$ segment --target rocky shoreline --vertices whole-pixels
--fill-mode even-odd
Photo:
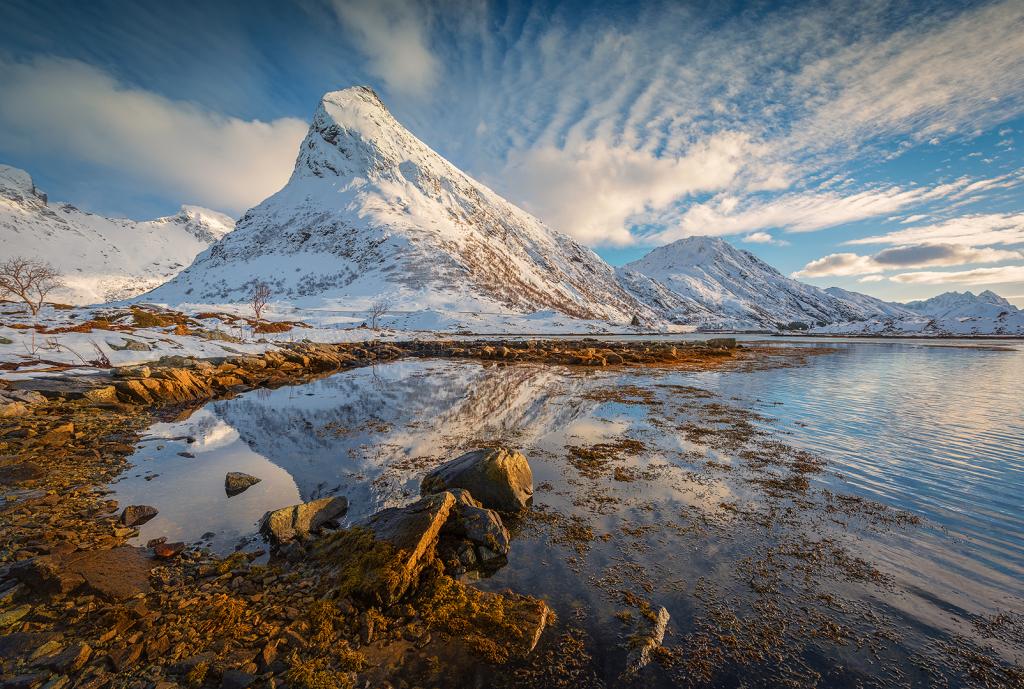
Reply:
[[[434,487],[418,503],[345,530],[328,529],[273,544],[271,561],[261,565],[252,552],[221,558],[203,550],[156,539],[145,549],[125,545],[137,532],[121,506],[107,499],[105,486],[125,469],[142,431],[157,420],[186,416],[200,403],[257,388],[297,384],[343,370],[406,357],[457,358],[586,366],[663,365],[706,368],[757,355],[728,340],[690,344],[527,341],[293,344],[260,355],[204,360],[169,357],[155,363],[90,375],[6,381],[0,393],[0,480],[5,496],[0,519],[0,687],[297,687],[447,685],[455,676],[482,679],[486,669],[530,653],[553,616],[544,602],[526,595],[484,593],[458,579],[469,570],[496,565],[506,555],[508,534],[499,511],[508,508],[480,486],[475,491],[452,484],[450,476],[423,482]]]

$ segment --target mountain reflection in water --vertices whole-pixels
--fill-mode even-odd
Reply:
[[[785,661],[757,661],[765,679],[819,673],[842,685],[870,680],[885,686],[926,680],[928,665],[949,678],[961,670],[945,645],[985,649],[999,664],[1021,663],[1022,640],[979,632],[1000,613],[1024,626],[1024,352],[892,344],[831,344],[834,353],[811,357],[805,366],[748,372],[684,373],[647,369],[618,372],[438,361],[406,361],[346,372],[307,385],[255,392],[208,404],[185,421],[155,426],[114,490],[121,504],[154,504],[161,514],[142,528],[138,543],[159,535],[192,542],[213,531],[212,547],[226,553],[254,534],[256,521],[267,510],[335,493],[350,498],[349,521],[416,498],[423,473],[468,449],[498,442],[524,449],[535,472],[537,518],[515,526],[509,565],[479,586],[511,589],[547,598],[566,625],[583,628],[599,675],[614,678],[623,665],[622,626],[615,618],[627,590],[668,609],[672,617],[667,645],[684,667],[709,623],[736,618],[738,639],[763,625],[787,628],[776,642]],[[802,449],[827,462],[790,493],[773,493],[777,457],[800,459]],[[747,673],[726,654],[707,686],[733,686]],[[263,481],[229,499],[222,486],[226,471],[245,471]],[[598,449],[612,459],[584,465],[580,448]],[[795,628],[840,628],[842,641]],[[660,669],[655,681],[672,687],[679,677]],[[708,427],[743,433],[705,435]],[[752,471],[755,459],[769,468]]]

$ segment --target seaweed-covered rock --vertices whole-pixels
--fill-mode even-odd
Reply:
[[[518,513],[526,510],[532,500],[533,490],[532,471],[524,455],[518,451],[501,448],[491,448],[472,451],[444,464],[426,475],[421,483],[421,494],[426,495],[456,488],[466,489],[485,507],[508,513]]]
[[[651,652],[662,644],[668,621],[670,617],[666,608],[660,606],[657,611],[650,614],[639,616],[635,631],[628,639],[628,651],[626,671],[627,675],[634,674],[647,665],[651,659]]]
[[[348,500],[343,496],[334,496],[283,508],[266,513],[260,522],[260,530],[274,546],[289,542],[299,536],[304,536],[323,527],[335,524],[348,510]]]
[[[456,500],[450,492],[423,497],[417,502],[402,508],[391,508],[383,510],[362,521],[359,525],[371,531],[377,540],[387,542],[403,553],[402,565],[411,575],[415,575],[425,567],[433,557],[441,531],[448,521]]]

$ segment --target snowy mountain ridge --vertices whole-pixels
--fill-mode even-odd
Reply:
[[[326,94],[320,102],[287,185],[240,218],[236,230],[198,257],[193,265],[144,299],[169,304],[241,302],[256,281],[270,283],[275,299],[303,308],[338,309],[366,308],[375,301],[387,297],[393,312],[436,312],[440,323],[460,321],[460,314],[556,312],[572,318],[628,323],[636,316],[655,322],[659,316],[620,285],[614,270],[590,250],[548,227],[457,169],[398,123],[370,88],[356,87]]]
[[[774,329],[796,323],[811,327],[833,323],[861,320],[885,313],[893,307],[865,295],[831,293],[786,277],[750,252],[736,248],[721,238],[698,236],[684,238],[653,250],[643,257],[620,268],[620,276],[638,295],[674,322],[697,325],[702,329]]]
[[[110,218],[83,211],[70,204],[50,202],[46,194],[37,189],[29,173],[7,165],[0,165],[0,259],[23,255],[50,261],[62,274],[65,286],[51,295],[52,300],[80,304],[91,304],[135,296],[162,283],[189,264],[197,254],[233,230],[234,221],[226,215],[196,206],[183,206],[177,214],[148,221]]]
[[[830,334],[953,336],[1024,336],[1024,311],[989,289],[976,295],[971,292],[947,292],[928,299],[897,305],[908,311],[909,315],[875,317],[861,322],[828,325],[815,331]]]

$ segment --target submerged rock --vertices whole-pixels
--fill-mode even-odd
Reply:
[[[659,607],[657,611],[650,614],[639,616],[635,632],[629,637],[628,644],[629,652],[627,657],[626,674],[634,674],[647,665],[651,659],[651,652],[662,644],[667,625],[670,618],[667,608]]]
[[[335,524],[348,510],[348,500],[343,496],[334,496],[283,508],[266,513],[260,522],[260,532],[264,534],[273,545],[280,545],[329,525]]]
[[[474,450],[444,464],[426,475],[421,483],[421,494],[426,495],[456,488],[466,489],[485,507],[508,513],[518,513],[527,510],[533,494],[532,471],[524,455],[518,451],[501,448]]]
[[[225,491],[229,498],[243,492],[250,487],[260,482],[261,479],[242,472],[228,472],[225,477]]]
[[[158,510],[152,506],[144,505],[131,505],[124,508],[121,517],[121,521],[125,526],[132,527],[146,523],[158,514]]]

